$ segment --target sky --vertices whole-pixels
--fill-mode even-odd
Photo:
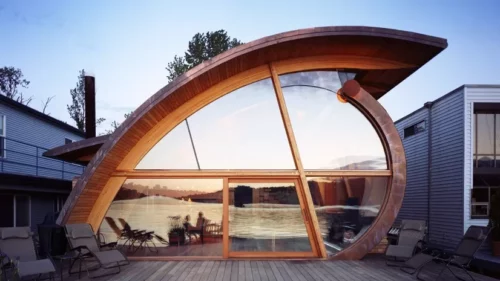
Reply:
[[[20,69],[31,83],[24,93],[34,99],[30,106],[40,110],[44,99],[54,96],[47,110],[52,116],[73,125],[66,108],[71,101],[69,90],[75,87],[79,70],[84,68],[96,76],[97,104],[97,116],[108,119],[97,130],[102,133],[110,127],[111,120],[123,121],[123,114],[134,109],[167,83],[165,66],[176,55],[182,55],[187,47],[187,43],[195,33],[225,29],[231,36],[247,42],[278,33],[297,29],[324,26],[360,25],[398,29],[446,38],[449,44],[448,48],[395,88],[380,100],[395,121],[422,106],[427,101],[433,100],[464,84],[500,84],[500,1],[431,0],[379,1],[290,1],[117,1],[34,1],[0,0],[0,66],[13,66]]]

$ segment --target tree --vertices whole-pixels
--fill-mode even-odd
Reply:
[[[175,55],[173,61],[168,63],[166,68],[168,72],[167,78],[169,83],[173,81],[177,77],[201,63],[214,57],[232,48],[243,44],[239,39],[229,37],[224,29],[213,32],[199,33],[195,34],[188,44],[188,48],[183,57]]]
[[[27,88],[30,83],[29,81],[23,78],[24,77],[22,72],[19,68],[9,67],[0,68],[0,93],[7,97],[17,101],[25,105],[28,105],[32,101],[32,97],[26,98],[23,93],[18,91],[18,87]]]
[[[115,120],[111,122],[111,129],[106,130],[104,134],[104,135],[108,134],[112,134],[121,124]],[[132,111],[128,113],[125,113],[124,115],[125,120],[126,119],[134,112]]]
[[[42,113],[49,115],[50,115],[50,113],[46,113],[46,108],[47,110],[48,105],[50,102],[55,96],[50,96],[52,97],[48,97],[45,101],[42,101]]]
[[[67,105],[67,109],[69,113],[71,118],[75,121],[77,128],[85,132],[85,91],[84,87],[85,83],[85,72],[82,68],[78,77],[78,81],[75,88],[70,90],[72,101],[72,105]],[[105,121],[105,118],[98,118],[96,121],[96,125],[98,125],[104,121]]]

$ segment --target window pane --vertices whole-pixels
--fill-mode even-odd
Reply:
[[[220,98],[192,115],[188,119],[201,169],[291,169],[295,168],[273,87],[270,78],[248,85]]]
[[[29,223],[30,216],[29,197],[27,196],[21,196],[17,195],[15,196],[16,200],[16,227],[21,227],[30,226],[30,221]]]
[[[492,155],[490,156],[477,156],[477,163],[478,167],[482,168],[487,167],[494,167],[494,156]]]
[[[357,170],[387,169],[384,148],[374,128],[361,112],[348,103],[340,103],[335,92],[341,87],[337,72],[323,71],[321,72],[304,72],[284,75],[280,76],[286,103],[297,142],[301,158],[305,169],[334,169]]]
[[[496,147],[497,163],[499,163],[499,159],[498,155],[500,155],[500,114],[496,114],[496,131],[495,129],[496,137]],[[498,164],[497,167],[500,167]]]
[[[307,233],[298,198],[295,185],[293,183],[285,182],[283,183],[230,183],[229,231],[230,245],[231,251],[257,252],[308,252],[312,250]]]
[[[186,124],[184,120],[165,136],[149,151],[136,167],[136,169],[198,169],[192,146]]]
[[[494,154],[494,114],[477,114],[477,141],[478,145],[477,152],[479,154]]]
[[[0,194],[0,227],[13,227],[14,225],[14,220],[13,222],[14,214],[13,195],[5,194]]]
[[[352,177],[348,178],[336,177],[326,177],[324,178],[308,178],[308,183],[315,208],[324,242],[329,255],[333,255],[355,242],[360,237],[366,232],[376,218],[384,201],[389,178],[381,177]]]
[[[488,216],[488,205],[486,204],[482,204],[480,205],[472,205],[471,208],[471,216],[479,216],[483,217]]]
[[[4,136],[4,127],[3,129],[4,121],[4,116],[2,115],[0,115],[0,136]]]
[[[119,249],[130,255],[139,256],[222,256],[222,192],[223,184],[221,179],[129,179],[122,186],[108,210],[100,228],[107,241],[116,241],[118,236]],[[155,243],[157,251],[151,251],[144,246],[139,248],[141,239]],[[133,247],[129,247],[130,241],[139,236]]]
[[[474,187],[472,190],[472,199],[471,197],[472,203],[487,203],[489,202],[488,188],[478,188]]]

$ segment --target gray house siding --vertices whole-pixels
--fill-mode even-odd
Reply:
[[[57,201],[66,198],[71,190],[71,180],[83,172],[85,167],[53,159],[46,158],[41,155],[47,150],[65,144],[65,138],[77,141],[83,139],[83,133],[55,119],[51,118],[24,106],[0,96],[0,115],[5,116],[5,157],[0,160],[0,196],[9,196],[20,194],[30,196],[30,225],[33,231],[37,231],[37,225],[42,223],[47,213],[56,211]]]
[[[431,115],[430,122],[428,119],[429,109],[424,107],[396,122],[396,126],[403,140],[407,161],[407,185],[402,208],[397,219],[423,219],[428,221],[429,242],[452,248],[456,246],[463,235],[464,165],[464,93],[462,87],[435,101],[430,109]],[[404,139],[403,134],[404,128],[417,123],[426,119],[426,131]],[[428,160],[431,164],[430,180],[431,184],[430,191],[428,182],[429,178]],[[429,146],[428,140],[431,133],[430,153],[428,153]]]
[[[431,112],[431,180],[430,207],[429,236],[430,243],[437,243],[446,247],[453,248],[458,244],[463,234],[463,212],[464,160],[464,98],[463,87],[436,101],[432,107]]]
[[[5,160],[0,168],[0,172],[7,173],[21,174],[70,180],[75,176],[83,173],[83,167],[43,157],[42,154],[48,149],[65,144],[65,138],[76,140],[82,140],[81,136],[49,123],[21,110],[9,106],[0,102],[0,114],[6,117],[6,140],[5,144],[6,154]],[[37,153],[39,157],[36,157]]]
[[[398,216],[398,220],[405,219],[427,220],[428,214],[428,138],[428,129],[422,132],[404,139],[404,129],[422,121],[427,121],[428,115],[427,109],[422,108],[406,118],[396,123],[396,127],[402,139],[407,159],[407,184],[403,204]]]

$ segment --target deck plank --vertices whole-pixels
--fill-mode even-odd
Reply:
[[[96,278],[91,281],[138,281],[142,280],[153,281],[271,281],[359,281],[363,280],[404,281],[415,281],[415,276],[404,273],[396,267],[386,266],[384,260],[380,258],[367,258],[361,261],[326,261],[322,260],[296,261],[277,260],[273,261],[248,260],[238,261],[234,260],[210,261],[133,261],[128,266],[123,266],[120,274]],[[437,264],[431,264],[424,269],[421,276],[427,280],[435,279],[443,267]],[[85,272],[79,280],[77,274],[69,276],[65,270],[65,281],[90,281]],[[472,273],[476,281],[492,281],[497,280],[486,276]],[[443,274],[441,280],[455,280],[452,274],[446,270]],[[453,271],[461,277],[468,278],[466,274],[457,269]]]

